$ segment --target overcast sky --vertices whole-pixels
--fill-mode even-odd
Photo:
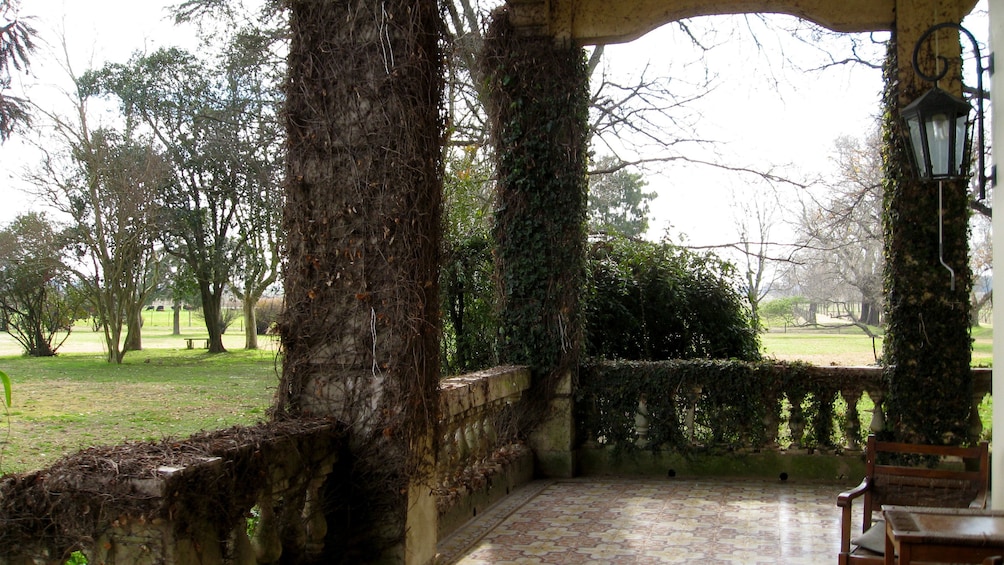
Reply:
[[[782,34],[764,35],[753,21],[727,22],[720,17],[692,24],[697,29],[706,26],[739,30],[713,49],[701,64],[692,64],[696,56],[690,42],[671,24],[629,44],[606,47],[608,70],[628,79],[647,65],[650,73],[665,73],[684,81],[694,79],[686,73],[714,73],[716,89],[693,105],[700,114],[701,137],[716,141],[713,153],[696,153],[700,158],[808,178],[828,174],[834,139],[842,135],[862,137],[873,127],[881,88],[880,72],[860,66],[844,66],[821,72],[803,73],[799,66],[811,66],[818,54]],[[108,61],[123,62],[136,50],[151,50],[173,44],[194,45],[191,32],[174,27],[167,18],[166,7],[174,3],[160,0],[32,0],[24,3],[24,11],[33,13],[43,42],[32,64],[32,76],[26,79],[32,99],[44,104],[59,104],[58,90],[69,83],[62,66],[61,37],[65,37],[73,70],[78,73]],[[728,203],[733,199],[761,198],[769,189],[753,177],[678,163],[666,166],[651,166],[642,171],[659,196],[653,204],[652,237],[659,237],[671,224],[673,234],[685,233],[693,244],[702,245],[734,241],[735,214]],[[35,159],[17,138],[0,147],[0,191],[7,205],[0,207],[0,222],[6,222],[28,205],[26,197],[17,189],[23,166]],[[984,38],[986,23],[981,21],[973,32]],[[976,11],[986,10],[986,0],[982,0]]]

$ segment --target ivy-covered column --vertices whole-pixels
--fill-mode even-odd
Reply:
[[[587,188],[588,77],[582,48],[560,44],[554,37],[528,35],[511,26],[504,8],[495,12],[485,40],[484,61],[489,82],[487,105],[497,162],[497,195],[494,230],[500,313],[500,355],[503,363],[530,365],[534,379],[533,399],[536,413],[528,415],[534,431],[531,437],[539,472],[554,476],[569,476],[574,473],[572,404],[571,399],[579,358],[582,329],[579,298],[584,284]]]
[[[284,223],[286,230],[285,307],[280,326],[284,367],[274,409],[275,417],[326,416],[348,425],[351,438],[346,469],[337,469],[323,490],[325,546],[308,555],[282,555],[283,563],[431,563],[436,553],[436,511],[429,489],[439,398],[438,263],[441,226],[442,64],[439,10],[436,0],[289,0],[290,43],[285,113],[288,150]],[[302,522],[285,526],[279,534],[295,538],[286,546],[295,548]]]
[[[971,281],[968,258],[968,198],[966,182],[944,182],[941,205],[943,220],[939,237],[939,187],[937,182],[920,182],[913,170],[899,111],[932,86],[917,77],[911,63],[913,49],[919,36],[930,26],[941,21],[959,21],[958,6],[943,6],[937,1],[899,2],[897,8],[897,26],[891,41],[885,69],[884,114],[883,130],[885,279],[887,330],[884,347],[889,393],[887,397],[887,433],[899,441],[956,444],[965,441],[972,394],[969,300]],[[925,42],[920,63],[930,75],[936,67],[935,55],[946,58],[953,66],[939,86],[957,96],[961,95],[959,33],[947,30],[935,41]],[[954,271],[954,287],[951,273],[942,262]]]

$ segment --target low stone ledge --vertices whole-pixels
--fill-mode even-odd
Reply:
[[[851,486],[857,484],[864,475],[864,461],[861,452],[840,454],[819,450],[809,454],[806,450],[781,451],[777,450],[763,450],[758,452],[717,454],[705,453],[686,454],[640,450],[620,454],[611,446],[582,448],[578,451],[581,476],[651,476],[669,478],[682,477],[728,477],[772,480],[813,481],[846,483]]]
[[[181,539],[173,549],[157,549],[169,552],[199,546],[209,558],[223,550],[205,546],[203,538],[216,540],[217,547],[243,520],[261,493],[299,487],[310,476],[304,469],[330,467],[346,435],[340,426],[325,420],[295,420],[202,433],[186,439],[128,443],[116,446],[90,448],[59,460],[48,468],[28,474],[7,475],[0,482],[0,563],[63,563],[70,552],[81,549],[93,556],[130,545],[129,539],[141,540],[136,551],[166,545],[165,536]],[[115,562],[129,562],[123,554],[116,554]]]
[[[527,367],[513,366],[501,366],[490,369],[441,380],[440,387],[441,414],[443,418],[450,418],[474,408],[506,398],[519,397],[530,385],[530,372]]]

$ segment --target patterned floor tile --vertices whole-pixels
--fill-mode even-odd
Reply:
[[[647,565],[681,563],[722,564],[726,563],[804,565],[834,562],[839,545],[839,513],[835,504],[836,494],[852,485],[735,480],[589,479],[538,481],[520,489],[438,544],[440,565],[613,564]]]

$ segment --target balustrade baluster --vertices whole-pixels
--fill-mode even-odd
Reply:
[[[276,519],[274,508],[275,504],[275,499],[272,493],[265,493],[260,496],[258,501],[259,515],[251,541],[252,548],[259,563],[274,563],[282,556],[282,544],[279,534],[279,525]]]
[[[862,389],[858,387],[844,388],[840,392],[847,406],[844,428],[844,448],[851,451],[860,451],[860,416],[858,408],[858,404],[862,396]]]
[[[485,411],[480,409],[471,422],[472,444],[472,452],[471,461],[477,461],[486,457],[488,452],[488,446],[487,437],[484,428]]]
[[[635,417],[635,424],[636,440],[635,442],[638,447],[644,447],[648,445],[649,429],[649,416],[647,408],[647,400],[645,395],[641,395],[639,399]]]
[[[883,431],[885,427],[885,422],[884,413],[882,407],[882,401],[884,396],[884,392],[881,388],[876,387],[872,388],[868,388],[867,392],[874,405],[871,421],[869,427],[869,431],[875,435]]]
[[[778,447],[779,423],[779,418],[778,411],[779,401],[776,395],[768,397],[766,394],[764,399],[765,405],[764,415],[761,421],[764,427],[763,445],[753,446],[755,451],[759,451],[763,448],[774,449]]]
[[[704,387],[700,385],[696,385],[690,389],[686,395],[688,404],[685,419],[685,425],[689,442],[693,444],[695,440],[695,431],[696,410],[697,404]]]
[[[498,444],[498,433],[492,414],[498,414],[504,405],[499,405],[499,410],[488,411],[483,422],[483,429],[488,447],[488,451],[491,451],[491,446],[494,446]]]
[[[984,395],[984,391],[974,391],[970,412],[968,432],[968,440],[970,445],[975,445],[980,441],[983,429],[983,424],[979,412],[979,406],[982,401]]]
[[[328,473],[324,473],[311,479],[307,487],[303,511],[306,533],[306,541],[305,545],[308,555],[321,555],[324,550],[325,539],[328,529],[328,525],[325,517],[323,505],[319,493]]]
[[[227,554],[230,561],[233,565],[257,565],[258,561],[248,535],[246,522],[241,522],[230,532],[230,536],[227,543],[228,547]]]
[[[798,394],[787,393],[790,406],[788,426],[791,437],[792,448],[801,449],[805,447],[804,439],[805,421],[804,412],[802,407],[805,397],[805,392]]]
[[[470,445],[468,440],[469,436],[468,422],[460,422],[457,428],[456,435],[456,442],[458,458],[461,462],[465,462],[469,459],[471,450]]]
[[[451,423],[444,426],[445,432],[442,437],[441,444],[439,448],[438,467],[439,467],[438,476],[442,477],[446,476],[449,469],[455,468],[458,457],[455,441],[456,434]]]

